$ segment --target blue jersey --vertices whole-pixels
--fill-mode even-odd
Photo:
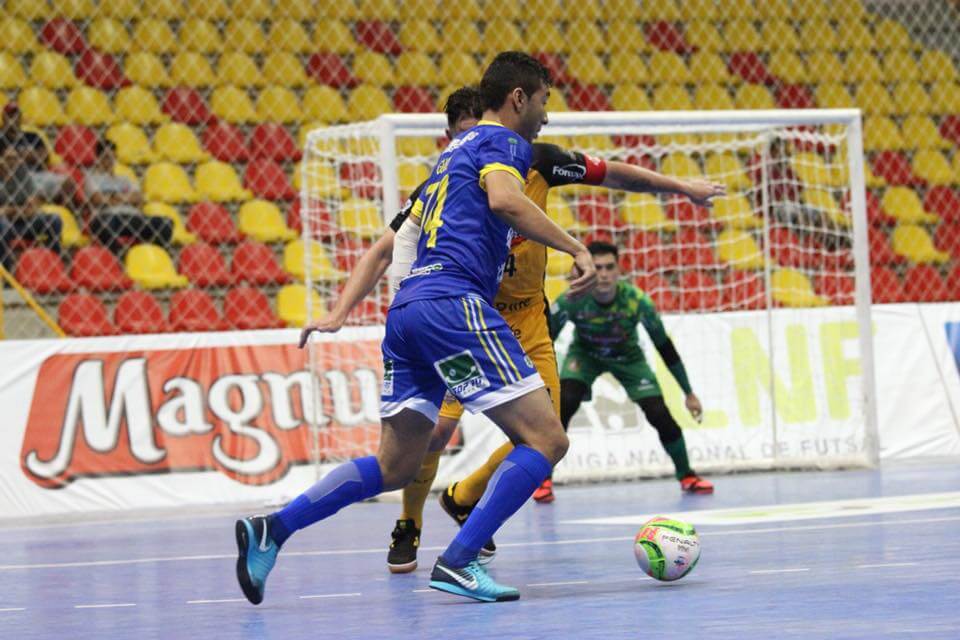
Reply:
[[[442,153],[430,177],[425,183],[413,208],[420,214],[422,231],[418,243],[417,256],[410,273],[403,281],[392,304],[396,307],[413,301],[474,294],[491,304],[497,291],[514,232],[491,211],[483,184],[485,176],[494,171],[507,171],[523,183],[531,162],[531,145],[513,131],[496,123],[482,121],[477,126],[456,137]]]

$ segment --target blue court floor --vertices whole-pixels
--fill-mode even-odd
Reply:
[[[427,589],[430,566],[455,529],[432,498],[428,506],[418,571],[391,577],[385,566],[386,546],[400,505],[390,502],[359,504],[293,537],[282,551],[261,606],[248,605],[235,582],[233,520],[243,513],[209,512],[144,515],[135,519],[0,527],[0,638],[267,638],[278,640],[297,638],[647,638],[960,638],[960,460],[886,466],[882,469],[821,473],[766,473],[716,477],[715,496],[682,497],[675,482],[666,480],[559,488],[556,504],[528,504],[497,536],[500,551],[490,568],[496,579],[521,588],[520,602],[483,605]],[[639,572],[632,555],[632,538],[644,517],[656,514],[676,515],[697,525],[704,551],[695,572],[677,583],[658,583]]]

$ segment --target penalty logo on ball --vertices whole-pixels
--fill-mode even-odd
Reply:
[[[635,538],[634,551],[638,564],[645,573],[655,579],[662,581],[672,581],[680,579],[692,571],[700,558],[700,545],[698,536],[694,527],[684,522],[663,517],[656,517],[645,523]]]

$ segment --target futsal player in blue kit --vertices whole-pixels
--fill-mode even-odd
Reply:
[[[445,149],[414,206],[420,208],[422,230],[411,274],[403,281],[388,314],[382,349],[384,373],[381,401],[382,430],[379,453],[340,465],[277,513],[238,520],[235,528],[239,552],[236,576],[245,595],[254,605],[262,602],[266,582],[280,548],[292,533],[332,515],[347,505],[405,486],[416,476],[427,448],[445,393],[449,389],[469,411],[485,413],[517,445],[497,469],[479,503],[434,566],[430,587],[487,602],[519,599],[518,590],[497,583],[476,560],[481,547],[530,496],[566,452],[569,443],[537,371],[493,305],[512,239],[518,234],[574,256],[575,269],[568,296],[587,293],[597,278],[588,249],[549,219],[522,191],[531,160],[531,143],[545,122],[550,79],[548,71],[532,57],[518,52],[499,53],[484,73],[480,86],[485,118],[475,127],[456,137]]]

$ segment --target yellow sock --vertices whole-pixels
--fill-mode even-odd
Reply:
[[[439,462],[442,452],[427,452],[422,463],[421,469],[413,481],[403,489],[401,519],[413,519],[416,528],[422,529],[422,523],[424,507],[426,500],[438,470]]]
[[[513,450],[513,443],[507,442],[492,453],[485,463],[465,479],[457,483],[453,496],[455,502],[462,506],[471,506],[479,502],[486,488],[488,482],[505,457]]]

